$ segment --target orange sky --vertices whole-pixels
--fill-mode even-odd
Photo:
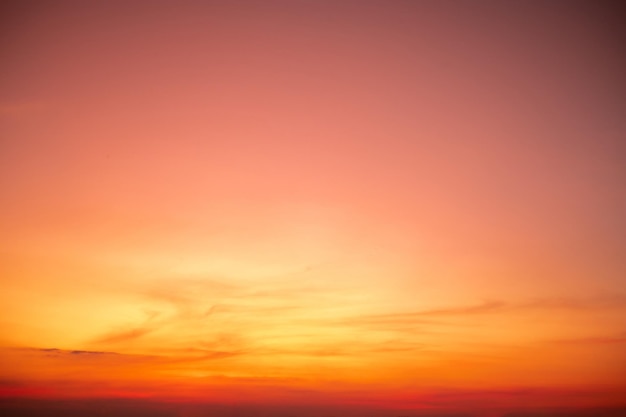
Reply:
[[[375,1],[62,1],[6,2],[1,25],[0,108],[0,398],[147,398],[172,401],[304,406],[313,404],[413,412],[460,410],[490,417],[525,408],[626,406],[626,277],[625,104],[624,55],[619,24],[607,2]]]

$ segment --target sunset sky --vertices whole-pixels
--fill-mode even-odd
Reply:
[[[620,19],[609,1],[355,1],[340,0],[228,1],[49,1],[3,1],[0,37],[0,406],[51,416],[50,407],[132,409],[169,417],[274,415],[307,416],[441,416],[501,417],[546,411],[596,413],[626,406],[626,56]]]

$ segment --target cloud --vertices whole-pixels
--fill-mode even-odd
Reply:
[[[620,296],[613,296],[609,297],[571,298],[554,298],[538,299],[522,302],[509,302],[501,300],[491,300],[472,305],[454,306],[444,308],[398,313],[389,313],[359,316],[348,319],[346,323],[361,325],[416,325],[445,324],[441,319],[460,317],[489,315],[528,310],[562,310],[581,311],[611,309],[621,309],[626,308],[626,297]]]
[[[143,324],[127,329],[110,331],[101,336],[97,337],[90,342],[93,344],[117,344],[135,340],[155,331],[158,327],[156,320],[159,317],[160,313],[156,311],[146,311],[147,317]]]
[[[69,352],[69,353],[73,355],[99,355],[112,354],[116,354],[113,352],[96,351],[78,350],[73,350]]]
[[[503,311],[512,306],[502,301],[486,301],[481,304],[449,308],[429,310],[415,313],[420,316],[450,316],[482,314],[495,313]]]
[[[459,317],[484,315],[504,312],[515,307],[503,301],[486,301],[475,305],[453,307],[400,313],[386,313],[353,317],[342,320],[342,324],[371,327],[381,327],[389,329],[397,329],[406,332],[426,333],[433,325],[454,325],[449,319]]]
[[[130,341],[137,339],[141,337],[154,331],[155,329],[152,327],[139,327],[133,329],[121,331],[116,331],[108,333],[104,335],[93,340],[93,343],[100,344],[113,344]]]
[[[546,309],[567,310],[586,311],[590,310],[613,309],[622,309],[626,308],[626,295],[618,294],[608,296],[604,296],[580,298],[568,298],[566,297],[537,299],[517,305],[516,308],[525,309]]]
[[[143,322],[114,327],[104,331],[87,341],[90,345],[117,345],[120,350],[125,343],[129,343],[158,332],[164,349],[196,349],[208,348],[215,352],[227,352],[231,356],[242,353],[245,342],[240,333],[252,323],[271,321],[278,316],[283,323],[285,317],[292,317],[289,313],[302,309],[302,306],[295,305],[294,297],[305,292],[294,288],[281,289],[279,285],[267,291],[259,291],[259,286],[247,286],[229,283],[213,279],[182,278],[161,280],[151,284],[146,288],[133,289],[133,296],[139,296],[149,307],[142,309],[146,315]],[[209,346],[203,346],[206,340],[219,338]],[[177,334],[176,339],[166,339],[171,332]],[[225,353],[215,353],[214,357],[225,357]],[[226,333],[230,334],[227,341],[222,336]]]
[[[561,339],[553,340],[552,343],[560,344],[573,345],[605,345],[626,344],[626,333],[623,333],[619,335],[610,336],[588,337],[577,338]]]
[[[65,354],[74,355],[104,355],[117,354],[114,352],[102,351],[80,350],[66,350],[55,348],[16,348],[21,350],[35,352],[41,352],[49,356],[60,355],[67,355]]]
[[[195,362],[210,361],[230,358],[249,354],[250,352],[246,350],[215,350],[196,348],[186,348],[182,349],[173,349],[166,351],[167,356],[163,356],[165,362],[170,363],[180,363]]]
[[[220,360],[247,354],[250,352],[243,350],[221,350],[199,349],[195,348],[172,350],[163,355],[130,354],[111,351],[76,350],[52,348],[36,348],[24,347],[22,348],[5,348],[0,351],[13,357],[29,360],[38,358],[52,360],[70,361],[71,362],[63,362],[69,364],[80,359],[85,359],[92,358],[93,360],[104,361],[112,366],[119,365],[134,365],[146,364],[156,367],[187,363]]]
[[[58,371],[76,372],[86,369],[97,370],[98,374],[112,371],[114,367],[139,365],[145,363],[154,363],[158,358],[153,356],[143,355],[132,355],[109,351],[99,351],[76,349],[42,348],[31,347],[8,347],[0,349],[0,355],[12,369],[23,369],[25,363],[36,373],[48,374],[54,378]],[[106,369],[100,367],[106,364]],[[22,371],[17,374],[21,375]]]

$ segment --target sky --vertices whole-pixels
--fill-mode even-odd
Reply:
[[[0,54],[0,405],[18,416],[107,413],[175,417],[267,415],[279,416],[437,416],[500,417],[552,415],[608,416],[626,410],[626,113],[624,33],[613,3],[581,1],[344,0],[190,1],[56,1],[3,1]]]

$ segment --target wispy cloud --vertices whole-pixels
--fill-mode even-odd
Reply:
[[[436,309],[412,311],[414,312],[388,313],[361,316],[350,319],[349,323],[360,324],[432,324],[434,319],[440,319],[473,316],[490,315],[529,310],[562,310],[579,311],[626,308],[626,297],[612,296],[612,297],[578,298],[552,298],[540,299],[518,302],[512,302],[501,300],[484,301],[475,305],[454,306]]]
[[[621,333],[623,334],[608,336],[582,337],[576,338],[569,338],[553,340],[552,343],[568,345],[607,345],[626,344],[626,333]]]
[[[428,310],[415,313],[420,316],[449,316],[483,314],[497,313],[511,307],[511,305],[502,301],[486,301],[479,304],[467,306],[456,307],[440,309]]]
[[[37,353],[40,352],[49,355],[116,355],[116,352],[108,351],[102,351],[80,350],[67,350],[55,348],[16,348],[20,350],[27,352],[33,352]]]
[[[100,344],[113,344],[130,341],[141,337],[149,333],[153,332],[156,328],[149,326],[145,326],[128,330],[116,331],[108,333],[94,340],[93,343]]]

